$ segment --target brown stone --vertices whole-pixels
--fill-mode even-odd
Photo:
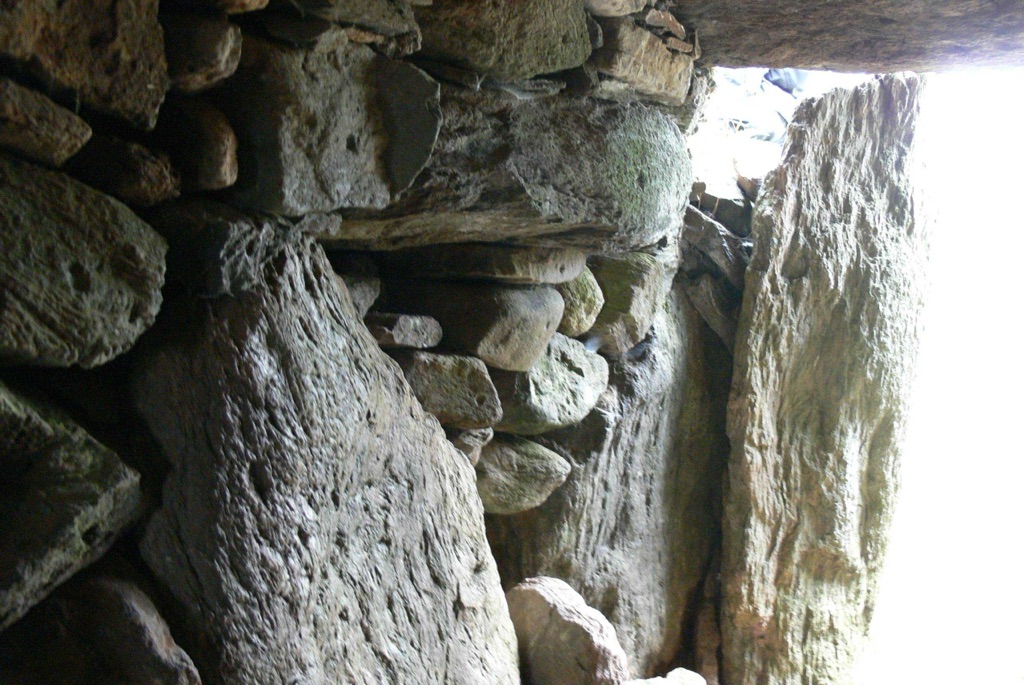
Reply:
[[[0,79],[0,145],[31,160],[59,167],[88,141],[93,131],[86,122],[70,111],[58,105],[42,94],[23,87],[8,79]]]
[[[557,284],[569,281],[578,276],[586,266],[586,255],[578,250],[567,249],[479,244],[456,244],[425,247],[388,253],[383,256],[385,267],[390,275],[407,278],[488,280],[516,284]]]
[[[96,133],[68,165],[68,171],[86,183],[130,205],[148,207],[177,198],[180,194],[181,182],[166,153],[152,150],[138,143],[128,141],[109,135]]]
[[[444,355],[427,352],[404,352],[396,351],[391,354],[401,367],[411,388],[425,410],[436,417],[442,426],[463,429],[489,428],[501,419],[502,409],[498,396],[485,364],[477,358],[457,355]]]
[[[665,105],[680,106],[684,104],[688,96],[693,69],[693,59],[686,55],[669,50],[659,37],[635,24],[630,17],[600,19],[605,44],[592,55],[590,63],[604,77],[594,92],[594,96],[611,99],[648,99]]]
[[[410,4],[407,0],[289,0],[278,3],[282,9],[298,10],[303,16],[310,16],[336,23],[354,26],[376,36],[374,40],[388,54],[394,56],[406,55],[419,49],[421,43],[420,32]]]
[[[482,450],[480,459],[476,466],[477,476],[477,488],[486,513],[490,514],[507,515],[517,514],[540,506],[557,489],[564,483],[571,471],[571,465],[558,454],[532,441],[512,435],[497,434]]]
[[[687,36],[687,32],[685,28],[674,15],[667,11],[656,9],[650,9],[644,16],[644,23],[651,27],[664,30],[668,34],[680,40],[686,40]]]
[[[648,5],[648,0],[584,0],[585,6],[588,12],[595,16],[606,17],[617,17],[638,12]]]
[[[445,428],[446,436],[455,447],[466,455],[471,465],[476,466],[479,462],[482,450],[494,438],[494,432],[492,428],[472,429],[461,429]]]
[[[231,23],[225,18],[191,14],[164,14],[160,20],[164,31],[165,51],[172,88],[188,93],[194,93],[210,88],[233,74],[239,63],[242,47],[242,35],[240,27]]]
[[[432,317],[374,312],[366,315],[364,322],[375,339],[382,348],[411,348],[426,349],[434,347],[442,340],[442,330],[440,324]]]
[[[713,219],[691,205],[686,211],[685,221],[682,237],[685,243],[702,252],[717,267],[720,272],[733,287],[741,291],[744,286],[744,275],[748,262],[747,252],[740,238]]]
[[[218,190],[232,186],[238,178],[237,138],[226,116],[203,98],[192,97],[187,98],[175,98],[166,102],[155,132],[156,139],[161,148],[167,152],[176,171],[180,174],[182,189],[187,192]]]
[[[715,333],[729,351],[734,350],[741,296],[734,295],[735,291],[711,274],[705,273],[692,280],[685,280],[683,286],[688,299],[704,320]]]

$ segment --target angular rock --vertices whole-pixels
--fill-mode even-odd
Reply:
[[[748,237],[751,231],[752,209],[750,201],[740,197],[721,197],[707,190],[702,183],[694,183],[694,193],[691,197],[691,203],[703,212],[709,215],[735,235],[742,237]]]
[[[577,424],[593,409],[608,384],[608,363],[604,358],[587,350],[584,344],[556,332],[545,353],[528,372],[491,371],[491,376],[501,401],[502,419],[495,427],[499,431],[521,435],[534,435]]]
[[[477,475],[477,488],[486,513],[506,515],[519,513],[539,506],[557,489],[564,483],[571,470],[569,462],[550,450],[534,442],[516,436],[499,434],[482,449],[480,460],[476,465]]]
[[[583,335],[591,329],[604,305],[604,296],[593,274],[589,268],[586,268],[573,280],[560,284],[556,288],[563,298],[565,306],[562,319],[558,328],[558,332],[570,337],[575,337]]]
[[[674,15],[667,11],[656,9],[650,9],[644,16],[644,23],[650,27],[661,30],[670,35],[682,41],[687,40],[687,32],[685,28]]]
[[[196,192],[225,189],[236,182],[238,174],[237,138],[226,116],[219,110],[201,98],[177,98],[166,103],[155,133],[155,137],[162,149],[166,150],[174,167],[180,175],[182,188],[187,192]]]
[[[158,110],[168,86],[162,34],[157,18],[157,0],[95,0],[91,2],[56,2],[48,1],[6,3],[0,11],[0,56],[21,65],[45,84],[49,92],[70,103],[80,103],[95,111],[120,117],[141,128],[150,129],[155,125]]]
[[[618,642],[614,629],[600,612],[586,604],[584,598],[565,582],[556,578],[536,577],[521,582],[507,592],[506,597],[518,640],[525,683],[532,685],[620,685],[628,676],[626,656]]]
[[[271,12],[259,15],[263,29],[270,37],[287,43],[295,47],[306,47],[315,45],[322,35],[330,31],[335,24],[327,20],[304,13],[300,15],[288,13]]]
[[[34,161],[58,167],[79,150],[91,138],[92,130],[86,122],[70,111],[58,105],[42,94],[21,86],[7,78],[0,78],[0,146]]]
[[[399,311],[430,316],[440,322],[443,331],[442,346],[476,356],[495,368],[516,371],[528,371],[543,354],[562,317],[563,303],[560,295],[553,288],[542,286],[511,287],[486,284],[410,281],[389,281],[386,290],[389,308]]]
[[[229,22],[226,18],[189,14],[165,14],[160,18],[164,33],[165,50],[171,87],[187,93],[196,93],[214,86],[234,73],[240,61],[242,48],[242,33],[240,27]]]
[[[510,94],[443,87],[441,101],[444,123],[429,162],[410,189],[384,211],[345,211],[345,221],[322,225],[318,230],[324,240],[370,249],[392,249],[429,244],[477,242],[528,242],[556,247],[581,246],[597,251],[636,249],[678,235],[692,180],[689,152],[674,120],[654,109],[576,98],[519,99]]]
[[[577,277],[586,266],[586,256],[578,250],[566,249],[477,244],[431,246],[393,252],[384,255],[384,263],[388,271],[398,277],[408,277],[446,280],[455,279],[489,280],[517,284],[552,284],[563,283]]]
[[[414,52],[420,48],[420,32],[410,4],[407,0],[289,0],[287,4],[304,15],[309,15],[337,23],[354,25],[393,39],[398,39],[397,44],[391,52],[402,55]]]
[[[629,14],[633,14],[642,10],[648,5],[648,0],[584,0],[585,6],[588,12],[595,16],[606,17],[612,17],[623,16]]]
[[[476,429],[492,427],[501,417],[502,410],[499,399],[486,367],[478,358],[454,355],[441,355],[428,352],[396,352],[391,355],[399,364],[413,392],[425,410],[436,417],[442,426],[464,429]]]
[[[604,77],[594,92],[595,97],[630,100],[638,97],[671,106],[682,106],[687,98],[693,73],[693,57],[672,51],[654,34],[638,26],[628,17],[604,19],[600,21],[604,37],[604,45],[593,54],[590,64]]]
[[[708,685],[707,681],[700,674],[681,668],[670,671],[665,677],[656,677],[628,681],[623,685]]]
[[[693,280],[684,281],[684,290],[690,302],[730,352],[734,349],[738,323],[739,309],[742,296],[731,295],[727,286],[710,274],[705,273]]]
[[[383,348],[405,348],[428,349],[438,345],[442,337],[441,325],[432,317],[400,314],[392,314],[376,312],[365,315],[364,322],[378,344]]]
[[[455,64],[501,81],[513,81],[572,68],[581,65],[590,54],[590,43],[584,10],[579,0],[537,0],[525,5],[514,4],[498,0],[435,0],[431,5],[416,8],[416,17],[423,34],[422,54],[428,58]]]
[[[723,426],[730,368],[729,359],[679,291],[673,289],[666,308],[658,316],[648,342],[635,354],[611,362],[610,386],[592,412],[579,425],[537,437],[537,441],[567,458],[573,466],[569,478],[540,507],[516,516],[487,518],[489,536],[506,589],[526,578],[543,575],[563,577],[611,622],[629,659],[631,678],[665,672],[681,654],[684,634],[695,619],[687,608],[694,606],[719,535],[721,479],[729,449]]]
[[[381,281],[376,263],[371,257],[365,254],[334,252],[329,254],[329,259],[332,267],[344,283],[354,306],[361,318],[365,318],[381,294]]]
[[[0,358],[6,363],[27,363],[46,366],[97,366],[124,352],[152,324],[161,305],[166,245],[160,236],[122,204],[87,187],[65,175],[0,155],[0,228]]]
[[[644,339],[663,305],[671,278],[665,265],[655,257],[641,252],[615,256],[595,256],[588,262],[605,298],[605,303],[589,334],[598,339],[600,350],[613,355],[623,354]]]
[[[371,682],[519,683],[514,638],[483,531],[471,468],[418,405],[396,367],[370,337],[318,246],[290,246],[265,266],[265,281],[250,292],[184,307],[166,322],[169,335],[138,361],[132,386],[137,406],[175,468],[164,484],[163,506],[150,522],[141,547],[145,560],[184,608],[190,630],[212,647],[211,677],[229,684]]]
[[[476,466],[479,461],[483,447],[490,443],[494,436],[494,431],[490,428],[461,430],[445,428],[446,435],[455,447],[466,455],[472,465]]]
[[[180,180],[165,153],[151,150],[140,144],[128,141],[109,135],[96,133],[68,164],[68,170],[86,183],[128,204],[141,207],[149,207],[174,199],[180,195]]]
[[[754,216],[755,248],[741,312],[728,421],[732,451],[725,513],[722,573],[724,682],[849,682],[871,618],[895,500],[907,402],[921,327],[920,308],[925,286],[926,239],[916,221],[912,187],[914,132],[918,111],[920,82],[914,76],[886,76],[851,90],[838,90],[800,106],[790,127],[783,165],[767,177]]]
[[[686,210],[685,222],[682,237],[685,242],[704,253],[718,268],[731,285],[741,292],[744,286],[744,275],[748,261],[741,239],[716,221],[690,205]]]
[[[378,88],[378,102],[385,127],[388,133],[388,142],[384,157],[385,166],[393,194],[397,194],[407,189],[426,165],[432,153],[442,122],[440,108],[440,85],[422,71],[405,62],[383,59],[376,62],[375,83],[387,84],[387,88]]]
[[[123,464],[120,459],[57,409],[23,396],[0,383],[0,466],[5,476],[0,502],[5,534],[0,538],[0,631],[4,630],[74,573],[98,558],[111,546],[120,532],[140,513],[139,474]]]

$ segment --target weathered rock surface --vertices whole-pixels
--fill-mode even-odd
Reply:
[[[822,3],[815,0],[800,0],[790,3],[759,3],[748,0],[670,0],[671,7],[698,33],[706,56],[719,65],[729,66],[786,67],[862,72],[927,71],[946,69],[953,65],[1019,65],[1024,43],[1024,8],[1018,4],[980,3],[969,0],[948,0],[939,7],[927,0],[869,0],[865,2]]]
[[[584,0],[585,8],[592,14],[596,16],[607,17],[623,16],[641,11],[648,4],[648,0]]]
[[[632,100],[638,96],[670,106],[682,106],[686,100],[693,71],[693,57],[670,50],[658,36],[640,27],[629,17],[603,19],[600,23],[604,38],[602,47],[596,51],[591,59],[591,65],[604,77],[594,92],[597,97]]]
[[[483,447],[490,443],[494,436],[494,431],[490,428],[461,430],[446,428],[446,435],[455,447],[465,454],[473,466],[478,465]]]
[[[220,13],[235,14],[255,11],[265,8],[268,4],[268,0],[163,0],[162,5],[179,10],[195,10],[213,13]]]
[[[140,511],[139,475],[57,409],[23,396],[0,383],[0,467],[5,475],[0,505],[5,534],[0,537],[0,631],[4,630],[71,575],[101,556]]]
[[[416,281],[390,281],[385,285],[389,309],[431,316],[440,322],[443,331],[442,346],[476,356],[495,368],[516,371],[528,371],[542,355],[555,332],[563,313],[563,303],[560,295],[552,287],[538,286],[511,287],[487,284]]]
[[[685,280],[683,285],[687,296],[692,304],[704,320],[720,339],[728,350],[734,350],[737,329],[741,295],[737,296],[730,292],[727,285],[706,272],[693,280]]]
[[[141,548],[145,560],[185,608],[191,628],[215,648],[213,675],[228,684],[382,682],[518,683],[514,637],[483,532],[481,508],[475,497],[472,469],[418,405],[396,367],[369,336],[319,248],[308,244],[288,248],[265,266],[265,281],[248,293],[185,307],[167,322],[168,338],[139,361],[133,387],[137,405],[175,468],[164,485],[164,506],[151,520]]]
[[[420,4],[403,0],[288,0],[287,4],[293,9],[297,9],[304,15],[310,15],[336,23],[351,24],[394,39],[399,39],[394,51],[400,54],[405,54],[420,49],[420,33],[410,4]]]
[[[740,238],[716,221],[692,206],[687,208],[682,237],[684,241],[704,254],[717,266],[721,274],[738,290],[742,290],[744,286],[744,274],[748,261]]]
[[[659,311],[663,306],[671,280],[671,275],[665,265],[656,257],[643,253],[630,253],[622,255],[602,255],[591,258],[589,265],[605,298],[605,302],[589,334],[598,338],[600,351],[620,356],[642,341],[649,331]]]
[[[477,358],[454,355],[442,355],[425,352],[398,353],[393,355],[401,367],[411,388],[425,410],[436,417],[443,426],[466,429],[490,428],[501,418],[502,412],[500,401],[485,364]]]
[[[444,120],[432,157],[411,188],[384,212],[346,212],[344,223],[325,224],[318,230],[324,239],[370,249],[391,249],[441,243],[525,241],[557,247],[576,245],[600,251],[611,249],[626,250],[648,245],[678,234],[692,181],[689,151],[673,119],[653,109],[577,98],[543,98],[523,101],[512,95],[493,91],[476,92],[448,87],[442,88],[441,106]]]
[[[454,244],[433,246],[393,252],[384,256],[385,267],[396,277],[487,280],[518,284],[555,284],[567,282],[577,277],[586,266],[586,254],[574,249],[567,249],[479,244]]]
[[[564,578],[611,622],[629,659],[632,678],[664,671],[680,653],[683,631],[694,621],[687,609],[699,595],[718,532],[721,476],[729,450],[724,431],[725,400],[728,390],[729,359],[680,293],[674,290],[640,353],[611,362],[611,383],[596,407],[580,425],[534,438],[570,461],[573,472],[542,506],[517,516],[487,518],[488,531],[505,587],[540,574]]]
[[[707,681],[700,674],[681,668],[670,671],[665,677],[655,677],[639,680],[630,680],[623,685],[708,685]]]
[[[358,253],[333,252],[329,254],[329,259],[333,269],[337,272],[347,288],[350,298],[360,317],[364,318],[376,302],[381,293],[381,281],[376,262],[369,255]]]
[[[724,527],[723,596],[724,682],[734,683],[847,683],[870,621],[894,503],[906,405],[920,330],[919,313],[924,284],[925,240],[916,222],[910,179],[919,87],[916,77],[889,76],[849,91],[836,91],[800,106],[790,129],[784,164],[766,179],[754,217],[755,256],[748,270],[728,419],[732,451]]]
[[[608,363],[604,358],[587,350],[583,343],[556,333],[544,354],[528,372],[516,372],[493,370],[491,375],[501,401],[502,419],[494,428],[503,432],[524,435],[534,435],[577,424],[592,410],[608,384]]]
[[[60,166],[89,140],[92,130],[86,122],[70,111],[58,105],[42,94],[21,86],[7,78],[0,78],[0,147],[13,151],[31,160],[54,166]]]
[[[139,207],[150,207],[177,198],[180,194],[180,179],[171,164],[169,156],[162,152],[152,150],[138,143],[124,140],[114,136],[96,133],[67,165],[68,170],[84,182],[128,204]]]
[[[240,27],[231,23],[225,17],[215,17],[193,14],[168,14],[161,16],[161,23],[164,33],[167,64],[172,87],[187,93],[196,93],[214,86],[234,73],[240,61],[242,46],[242,33]]]
[[[570,337],[581,336],[591,329],[604,305],[605,299],[600,287],[589,268],[584,268],[580,274],[572,280],[557,286],[557,290],[562,296],[565,303],[563,317],[559,325],[558,332]]]
[[[407,189],[426,165],[432,153],[442,122],[440,107],[440,86],[435,80],[419,69],[405,62],[379,58],[376,63],[374,84],[386,84],[387,87],[377,89],[377,101],[388,138],[384,159],[385,168],[390,181],[392,194],[397,194]],[[351,4],[345,0],[344,5]]]
[[[556,578],[536,577],[521,582],[507,592],[506,597],[519,644],[524,682],[530,685],[620,685],[628,676],[626,657],[616,637],[614,629],[600,612],[586,604],[584,598],[565,582]]]
[[[188,192],[219,190],[229,187],[236,182],[238,174],[237,138],[226,116],[202,98],[174,98],[164,105],[163,112],[155,131],[155,138],[170,157],[172,164],[180,175],[182,189]]]
[[[502,81],[513,81],[572,68],[582,64],[590,54],[590,43],[584,9],[580,0],[538,0],[524,5],[507,3],[503,0],[435,0],[431,5],[416,8],[416,17],[423,34],[422,54],[426,57],[456,65]]]
[[[440,343],[442,336],[442,330],[440,325],[433,317],[375,312],[366,315],[364,322],[378,344],[384,348],[405,348],[428,349],[434,347]]]
[[[477,474],[477,488],[485,510],[489,514],[516,514],[539,506],[560,486],[564,483],[571,470],[570,464],[558,454],[534,442],[514,436],[497,434],[482,450],[480,459],[476,466]]]
[[[0,11],[0,56],[23,66],[45,83],[50,91],[73,103],[80,102],[97,112],[118,116],[141,128],[152,129],[168,85],[162,33],[157,20],[157,0],[95,0],[91,2],[42,1],[6,3]]]
[[[152,324],[161,305],[166,245],[161,237],[123,205],[64,175],[0,154],[0,243],[0,358],[6,363],[28,363],[47,366],[97,366],[124,352]]]

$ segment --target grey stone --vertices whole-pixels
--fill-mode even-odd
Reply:
[[[169,86],[161,28],[157,20],[158,0],[96,0],[92,2],[57,2],[53,0],[7,3],[0,12],[0,56],[22,66],[44,83],[48,91],[66,103],[80,103],[97,112],[120,117],[141,128],[151,129],[155,124],[159,107]]]
[[[477,467],[477,488],[485,510],[489,514],[516,514],[539,506],[560,486],[564,483],[571,470],[569,462],[550,450],[534,442],[516,436],[496,434],[492,441],[483,447]]]
[[[716,221],[699,210],[691,206],[686,208],[685,223],[682,236],[684,242],[704,253],[716,266],[722,275],[738,290],[742,290],[744,286],[744,274],[747,264],[747,259],[741,239]]]
[[[396,194],[407,189],[426,165],[430,157],[441,126],[440,97],[440,85],[422,71],[405,62],[382,59],[376,62],[376,83],[387,84],[378,90],[378,102],[388,137],[384,160],[392,192]]]
[[[135,403],[174,467],[164,486],[163,506],[151,519],[141,546],[144,559],[185,610],[188,630],[211,646],[210,678],[232,685],[279,683],[393,682],[514,685],[519,680],[513,633],[486,541],[471,468],[417,403],[399,371],[370,337],[318,246],[290,246],[265,266],[265,281],[249,292],[185,307],[166,319],[168,334],[137,360],[132,386]]]
[[[232,75],[238,67],[242,49],[242,33],[240,27],[229,22],[226,18],[191,14],[176,14],[166,13],[160,19],[164,34],[165,51],[172,88],[188,93],[194,93],[211,88]]]
[[[0,78],[0,146],[13,151],[31,160],[54,166],[60,166],[86,143],[92,135],[92,130],[86,122],[70,111],[58,105],[42,94],[21,86],[7,78]]]
[[[428,352],[397,352],[392,355],[400,365],[411,388],[425,410],[436,417],[443,426],[466,429],[486,428],[492,426],[501,418],[502,412],[500,401],[486,367],[483,362],[476,358],[456,355],[441,355]]]
[[[670,35],[681,41],[686,41],[688,37],[686,28],[682,25],[674,15],[667,11],[656,9],[649,9],[644,16],[643,21],[648,26],[664,32],[663,36]]]
[[[152,324],[161,305],[166,247],[164,240],[122,204],[87,187],[65,175],[0,155],[0,174],[6,181],[0,185],[0,357],[6,363],[28,363],[47,366],[97,366],[124,352]]]
[[[665,677],[655,677],[644,679],[640,679],[627,681],[624,685],[708,685],[707,681],[698,673],[681,668],[670,671]]]
[[[140,513],[139,474],[123,464],[119,458],[56,408],[23,396],[0,383],[0,467],[5,475],[0,504],[5,533],[0,539],[0,631],[4,630],[73,574],[101,556],[111,546],[120,532]]]
[[[517,371],[528,371],[543,354],[562,317],[563,303],[560,295],[552,287],[540,286],[511,287],[487,284],[420,281],[390,281],[385,285],[389,309],[404,312],[431,316],[440,322],[443,331],[442,346],[476,356],[494,368]]]
[[[465,454],[472,465],[476,466],[479,462],[483,447],[490,443],[494,436],[494,432],[492,428],[472,429],[457,429],[445,428],[446,435],[455,447]]]
[[[578,250],[566,249],[480,244],[450,244],[397,251],[384,255],[384,265],[397,277],[488,280],[518,284],[554,284],[563,283],[577,277],[586,266],[586,256]]]
[[[708,325],[716,334],[728,350],[734,350],[737,329],[741,296],[731,296],[728,286],[710,274],[705,273],[692,280],[684,280],[684,290],[691,303]]]
[[[918,113],[920,83],[915,76],[886,76],[851,90],[839,90],[800,106],[789,130],[783,165],[767,177],[754,216],[755,247],[741,314],[727,424],[732,447],[725,515],[722,571],[724,682],[736,683],[849,682],[872,615],[895,500],[908,397],[921,328],[920,308],[925,286],[926,238],[917,220],[912,187],[914,131]]]
[[[67,170],[82,181],[130,205],[141,207],[150,207],[177,198],[180,194],[180,178],[172,166],[168,154],[148,148],[141,144],[125,140],[112,135],[96,133],[66,165]]]
[[[334,25],[331,21],[307,14],[297,15],[291,13],[271,12],[260,15],[264,29],[270,37],[283,41],[295,47],[312,46],[326,33],[330,31]]]
[[[691,56],[670,50],[659,37],[639,26],[629,17],[600,19],[604,40],[603,46],[593,54],[590,63],[603,77],[593,94],[597,97],[628,100],[640,98],[672,106],[682,106],[687,98],[693,73],[693,60]]]
[[[506,597],[519,644],[524,681],[530,685],[620,685],[627,677],[626,656],[618,642],[614,629],[600,612],[593,608],[568,584],[556,578],[538,577],[527,579],[507,591]]]
[[[162,115],[154,133],[160,147],[168,152],[174,168],[180,173],[182,189],[187,192],[218,190],[229,187],[236,182],[238,175],[237,137],[226,116],[204,99],[196,97],[174,99],[165,104]]]
[[[382,348],[405,348],[428,349],[438,345],[442,337],[441,325],[432,317],[401,314],[394,314],[375,312],[366,315],[364,321],[373,337]]]
[[[608,365],[604,358],[587,350],[583,344],[556,332],[545,353],[528,372],[492,371],[491,376],[501,401],[502,419],[494,428],[503,432],[524,435],[534,435],[577,424],[592,410],[608,384]]]
[[[293,10],[298,9],[302,15],[310,15],[336,23],[351,24],[387,37],[397,42],[388,51],[400,55],[418,51],[421,43],[420,32],[410,4],[417,4],[401,0],[288,0],[277,4]]]
[[[600,351],[620,356],[642,341],[649,331],[665,300],[671,277],[665,265],[656,257],[643,253],[630,253],[622,255],[595,256],[590,259],[589,265],[605,297],[605,303],[589,334],[597,338]]]
[[[582,272],[573,280],[560,284],[556,288],[563,298],[565,306],[562,320],[559,325],[558,332],[570,337],[580,336],[588,332],[592,327],[604,305],[604,296],[593,274],[589,268],[584,268]]]
[[[542,575],[564,578],[610,620],[629,659],[631,678],[665,672],[682,653],[684,631],[695,619],[688,609],[701,592],[706,569],[719,539],[721,480],[729,449],[724,430],[725,406],[731,365],[728,358],[678,290],[672,290],[667,306],[658,316],[650,338],[635,354],[611,362],[610,387],[582,424],[534,438],[570,461],[573,470],[565,483],[540,507],[516,516],[487,518],[489,536],[506,589],[526,578]]]
[[[381,281],[376,263],[373,258],[366,254],[354,253],[334,252],[329,254],[330,263],[342,280],[355,307],[361,318],[365,318],[367,314],[377,301],[381,293]]]
[[[584,0],[585,8],[592,14],[596,16],[609,17],[622,16],[639,12],[648,5],[648,0]]]
[[[590,41],[587,29],[585,12],[580,0],[536,0],[525,5],[512,4],[501,0],[435,0],[430,6],[418,7],[415,13],[423,34],[422,54],[428,58],[452,63],[502,81],[513,81],[572,68],[583,63],[590,54]]]

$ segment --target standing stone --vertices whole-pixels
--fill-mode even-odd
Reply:
[[[211,677],[227,685],[362,683],[519,683],[514,636],[486,541],[471,468],[417,404],[396,366],[387,359],[365,329],[320,248],[308,243],[289,247],[265,265],[265,282],[243,295],[187,305],[167,320],[167,336],[139,361],[132,386],[136,404],[174,468],[164,485],[163,507],[151,519],[141,546],[144,559],[184,608],[190,630],[213,648]]]
[[[174,199],[180,195],[180,178],[173,168],[168,155],[159,151],[154,151],[138,143],[123,140],[114,136],[96,133],[69,164],[68,170],[86,183],[128,204],[139,207],[150,207]]]
[[[120,533],[140,512],[139,474],[123,464],[119,458],[55,408],[27,398],[0,384],[0,463],[4,484],[0,502],[4,533],[0,538],[0,631],[4,630],[64,581],[106,552]]]
[[[434,347],[441,342],[442,332],[440,324],[432,317],[398,314],[392,314],[376,312],[365,316],[364,322],[378,344],[384,348],[407,348],[426,349]]]
[[[577,424],[593,409],[608,384],[608,364],[603,357],[588,351],[584,344],[556,333],[552,339],[543,357],[527,372],[492,371],[491,375],[501,401],[502,420],[495,426],[497,430],[520,435],[534,435]]]
[[[713,549],[719,540],[721,479],[729,449],[724,430],[725,402],[728,389],[730,361],[682,295],[674,289],[640,353],[612,361],[609,387],[595,409],[579,425],[533,438],[569,460],[573,469],[567,480],[540,507],[516,516],[487,517],[489,535],[505,588],[532,576],[547,575],[565,579],[611,622],[629,659],[631,678],[664,672],[681,653],[684,633],[696,618],[687,609],[696,605]]]
[[[524,4],[510,3],[504,0],[435,0],[431,5],[416,8],[416,17],[423,34],[422,54],[428,58],[451,63],[483,74],[499,81],[515,81],[580,66],[590,54],[590,42],[584,9],[580,0],[537,0]]]
[[[165,14],[161,19],[165,40],[165,49],[172,88],[188,93],[195,93],[210,88],[234,73],[239,63],[242,47],[242,33],[240,27],[229,22],[223,17],[214,17],[191,14]]]
[[[560,486],[564,483],[571,470],[570,464],[556,453],[538,444],[525,439],[509,435],[496,435],[492,441],[483,447],[477,466],[477,488],[485,510],[489,514],[515,514],[532,509],[540,505]]]
[[[590,266],[605,298],[605,303],[592,328],[590,334],[598,339],[600,351],[621,356],[645,338],[664,303],[671,278],[665,265],[655,257],[641,252],[614,256],[595,256],[590,261]]]
[[[47,366],[97,366],[124,352],[152,324],[161,305],[166,245],[162,238],[122,204],[64,175],[0,154],[0,248],[0,358],[6,363],[28,363]]]
[[[158,0],[93,0],[89,2],[59,2],[55,0],[36,0],[5,3],[0,10],[0,56],[23,66],[45,84],[49,92],[60,94],[61,101],[81,104],[100,113],[118,116],[141,128],[150,129],[155,125],[159,108],[168,86],[162,31],[157,20]]]
[[[689,93],[693,69],[693,57],[670,50],[658,36],[636,25],[631,17],[605,19],[600,22],[604,38],[603,46],[594,53],[590,63],[603,77],[594,93],[596,97],[631,100],[638,97],[671,106],[680,106],[684,104]]]
[[[628,676],[626,656],[618,642],[614,629],[600,612],[586,604],[585,600],[565,582],[556,578],[538,577],[522,581],[506,593],[509,609],[518,639],[525,683],[529,685],[620,685]]]
[[[598,283],[592,272],[589,268],[585,268],[580,274],[572,280],[557,286],[558,292],[562,295],[565,305],[563,317],[559,325],[558,332],[570,337],[580,336],[588,332],[593,326],[605,302],[604,296]]]
[[[154,135],[162,149],[167,151],[174,167],[180,173],[182,189],[187,192],[196,192],[225,189],[236,182],[238,174],[237,138],[226,116],[202,98],[174,98],[166,103]]]
[[[443,426],[465,429],[478,429],[491,427],[501,418],[502,410],[498,396],[484,363],[472,357],[452,355],[440,355],[427,352],[394,353],[413,392],[425,410],[436,417]]]
[[[747,276],[727,423],[732,449],[724,523],[723,598],[724,681],[733,684],[850,683],[854,658],[864,641],[872,613],[894,505],[907,400],[920,332],[919,314],[924,287],[925,237],[915,223],[915,205],[911,190],[912,154],[920,84],[915,76],[887,76],[850,90],[840,90],[801,105],[790,128],[784,164],[766,179],[754,218],[755,251]]]
[[[567,249],[478,244],[439,245],[394,252],[384,255],[385,266],[397,277],[487,280],[517,284],[556,284],[570,281],[578,276],[586,266],[586,256],[578,250]]]
[[[473,466],[478,465],[481,455],[482,449],[493,440],[494,432],[492,428],[474,429],[453,429],[445,428],[446,435],[455,447],[465,454]]]
[[[79,150],[90,138],[93,132],[86,122],[70,111],[61,107],[42,94],[21,86],[7,78],[0,78],[0,147],[8,149],[34,161],[58,167]]]

